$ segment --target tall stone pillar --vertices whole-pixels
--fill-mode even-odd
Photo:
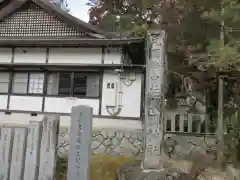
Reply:
[[[158,170],[162,169],[161,158],[162,150],[162,146],[164,131],[164,97],[166,85],[166,71],[167,67],[166,65],[167,61],[166,57],[166,31],[161,30],[149,32],[146,41],[146,78],[145,101],[145,118],[144,125],[145,147],[145,155],[143,163],[143,170]]]

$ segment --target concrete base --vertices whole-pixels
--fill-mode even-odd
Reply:
[[[191,171],[192,165],[193,167],[193,162],[184,160],[177,160],[169,159],[163,162],[163,169],[159,171],[143,171],[141,167],[141,162],[143,161],[140,161],[134,165],[126,165],[119,169],[118,172],[118,180],[177,180],[185,180],[189,179],[189,175],[190,177],[192,176]],[[210,167],[206,167],[205,171],[200,174],[199,174],[197,179],[202,180],[240,180],[237,175],[238,173],[235,169],[233,173],[233,168],[228,168],[229,173],[223,172],[218,168],[214,166],[216,168]]]
[[[179,174],[179,172],[175,169],[165,169],[158,171],[143,171],[141,167],[141,162],[136,163],[138,164],[132,165],[126,165],[119,169],[118,172],[118,180],[172,180],[176,178]]]
[[[229,178],[229,180],[239,180],[240,178],[240,170],[236,168],[232,165],[228,165],[226,169],[226,172]]]

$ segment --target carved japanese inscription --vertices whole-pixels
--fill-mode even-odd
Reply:
[[[23,179],[24,167],[25,156],[26,148],[27,130],[27,128],[20,127],[16,127],[15,129],[14,127],[14,136],[12,152],[11,169],[10,176],[10,180],[19,180]]]
[[[76,106],[72,108],[71,118],[70,139],[70,144],[68,156],[68,180],[87,180],[89,179],[90,157],[92,152],[91,151],[92,126],[93,109],[91,107],[85,106]]]
[[[24,180],[35,180],[38,178],[39,162],[40,145],[41,137],[42,122],[34,121],[33,121],[29,123],[28,128],[27,142],[26,153],[25,163],[24,176]]]
[[[55,175],[56,163],[56,157],[58,138],[59,126],[60,116],[58,115],[47,115],[49,116],[44,116],[43,121],[43,126],[41,144],[40,161],[39,172],[39,176],[38,180],[53,180]]]
[[[160,157],[161,153],[161,145],[163,138],[163,133],[164,127],[163,123],[164,99],[164,92],[166,68],[165,63],[166,59],[165,58],[165,46],[166,36],[165,31],[159,31],[161,32],[156,32],[148,34],[147,43],[146,51],[147,49],[146,68],[146,74],[145,105],[145,120],[144,124],[145,138],[145,156],[143,164],[143,169],[157,169],[161,168],[160,161],[161,161]]]
[[[8,128],[3,127],[2,129],[1,127],[1,131],[0,148],[0,176],[1,180],[7,180],[9,179],[10,171],[11,163],[10,165],[11,159],[12,150],[13,140],[13,128]]]

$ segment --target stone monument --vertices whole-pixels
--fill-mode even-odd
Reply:
[[[49,116],[44,116],[43,121],[43,125],[42,129],[43,133],[42,134],[41,145],[40,158],[39,175],[38,180],[54,180],[55,178],[55,174],[57,158],[56,156],[57,154],[57,149],[58,141],[60,116],[58,115],[47,115]]]
[[[2,129],[1,127],[0,145],[0,179],[3,180],[7,180],[9,179],[11,163],[11,159],[13,140],[13,128],[9,127],[3,127]]]
[[[144,143],[145,147],[144,158],[143,162],[137,165],[131,166],[127,166],[119,169],[118,175],[120,180],[134,180],[132,179],[145,180],[160,179],[167,176],[165,172],[161,172],[163,169],[162,153],[163,149],[162,147],[164,138],[164,98],[166,86],[167,72],[166,31],[162,30],[158,30],[156,31],[149,31],[149,32],[146,38],[146,46],[145,50],[146,58],[146,74],[145,103],[144,132]]]
[[[71,117],[70,139],[69,145],[68,158],[68,180],[88,180],[89,178],[90,161],[91,153],[92,126],[93,110],[93,108],[86,106],[81,105],[79,106],[75,106],[72,108]]]
[[[11,169],[10,176],[10,180],[16,180],[23,179],[24,168],[26,148],[27,130],[27,128],[23,127],[16,127],[14,131],[14,136],[12,152]]]
[[[40,158],[39,160],[40,146],[42,130],[42,122],[36,121],[31,121],[28,126],[27,145],[26,150],[25,163],[24,176],[24,180],[36,180],[38,177],[39,166]]]
[[[143,165],[143,169],[148,170],[158,170],[162,168],[161,155],[162,148],[161,147],[164,136],[164,99],[166,80],[166,34],[163,30],[161,31],[154,31],[149,33],[147,39],[147,46],[149,49],[146,53],[146,78],[145,101],[145,119],[144,124],[145,146],[145,153]]]

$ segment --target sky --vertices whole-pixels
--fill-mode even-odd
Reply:
[[[86,5],[87,1],[88,0],[67,0],[69,8],[70,8],[70,13],[78,18],[80,18],[82,20],[86,22],[88,22],[89,17],[88,16],[88,8],[90,8]]]

